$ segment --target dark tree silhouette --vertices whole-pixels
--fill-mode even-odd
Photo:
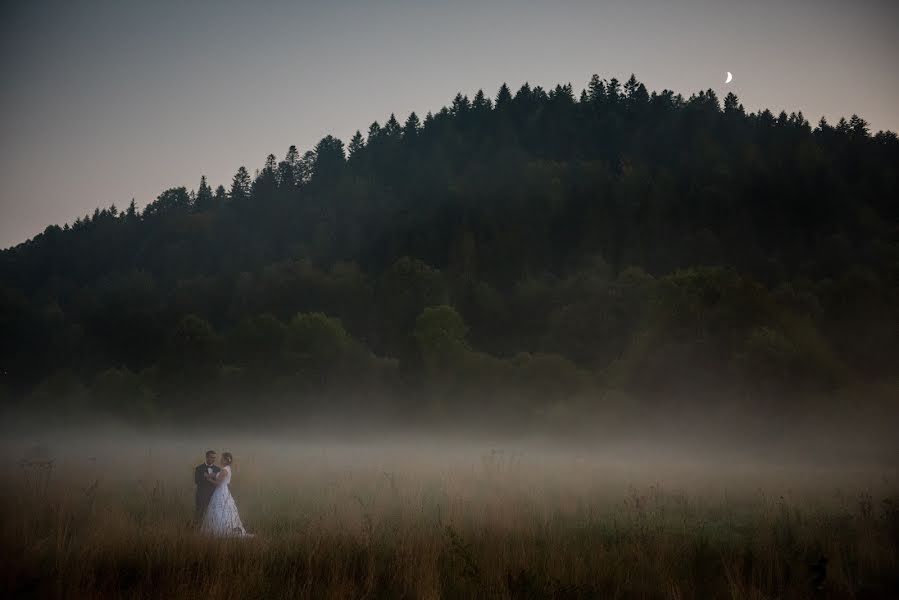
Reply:
[[[246,168],[242,165],[238,170],[233,179],[229,195],[232,201],[238,204],[245,202],[250,199],[251,185],[251,178]]]
[[[352,138],[348,146],[348,157],[351,159],[358,156],[360,152],[364,149],[365,145],[365,141],[360,131],[358,129]]]
[[[328,180],[332,180],[340,174],[345,162],[344,146],[341,140],[328,135],[317,144],[314,151],[315,155],[314,161],[312,167],[312,177],[323,181]]]
[[[144,208],[100,209],[0,253],[0,401],[7,403],[72,394],[93,397],[107,410],[117,390],[130,389],[142,404],[172,411],[186,409],[205,394],[237,395],[248,389],[287,395],[337,386],[418,393],[434,378],[447,385],[507,391],[536,400],[537,390],[555,389],[580,394],[606,386],[667,397],[699,385],[739,391],[739,398],[792,401],[791,391],[825,390],[899,372],[899,280],[896,276],[899,215],[899,140],[894,132],[876,132],[858,115],[812,126],[801,112],[746,112],[736,95],[703,90],[686,98],[669,90],[650,93],[633,75],[623,84],[594,75],[579,95],[569,83],[545,89],[524,83],[514,95],[504,82],[492,101],[480,89],[471,100],[463,94],[422,120],[413,112],[402,126],[393,115],[354,135],[347,146],[329,134],[304,154],[292,145],[280,163],[270,154],[254,178],[241,166],[229,187],[168,188]]]
[[[212,208],[214,200],[212,189],[210,188],[204,174],[201,178],[199,186],[196,192],[196,197],[194,203],[196,210],[203,211]]]

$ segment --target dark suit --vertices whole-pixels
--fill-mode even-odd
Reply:
[[[195,502],[195,517],[198,522],[202,520],[215,488],[213,484],[205,479],[205,475],[208,471],[206,470],[210,468],[213,474],[219,473],[221,469],[217,465],[208,466],[205,462],[195,468],[194,480],[196,485]]]

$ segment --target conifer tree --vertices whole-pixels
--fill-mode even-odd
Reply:
[[[262,199],[266,201],[269,200],[278,188],[278,168],[276,158],[274,154],[269,154],[261,171],[257,173],[255,178],[251,187],[251,196],[257,200]]]
[[[631,99],[636,91],[639,84],[634,74],[632,73],[629,78],[624,85],[624,97],[627,99]]]
[[[612,77],[609,81],[606,87],[606,98],[609,104],[613,105],[617,104],[619,100],[621,95],[620,84],[617,78]]]
[[[382,132],[381,128],[378,122],[376,121],[369,126],[367,137],[367,144],[370,145],[379,138]]]
[[[869,126],[867,121],[856,114],[853,114],[848,123],[848,127],[853,137],[859,138],[868,137],[869,135]]]
[[[495,105],[497,109],[509,106],[512,100],[512,96],[509,88],[506,83],[503,83],[499,89],[496,98]]]
[[[591,78],[588,87],[588,96],[591,102],[595,104],[600,104],[605,100],[606,92],[605,86],[603,82],[596,73]]]
[[[407,119],[403,128],[403,140],[409,140],[414,139],[417,135],[420,129],[421,125],[420,121],[415,112],[412,112]]]
[[[814,131],[814,135],[819,139],[825,140],[829,138],[833,130],[833,126],[830,126],[828,122],[824,116],[822,116],[819,121]]]
[[[313,173],[316,156],[316,152],[313,150],[309,150],[305,152],[300,160],[298,174],[298,184],[302,185],[307,184],[311,181]]]
[[[466,114],[471,107],[470,101],[465,95],[458,93],[454,99],[450,111],[455,116],[460,116]]]
[[[197,211],[203,211],[212,207],[213,203],[213,199],[212,190],[208,184],[205,175],[202,175],[199,186],[195,197],[194,206]]]
[[[850,126],[845,117],[841,117],[838,122],[835,128],[838,133],[843,134],[848,134],[850,130]]]
[[[299,164],[300,158],[296,145],[291,145],[288,150],[283,161],[278,164],[278,185],[280,189],[291,190],[297,188],[297,176],[299,169]]]
[[[573,89],[570,83],[565,85],[558,84],[549,94],[549,98],[555,100],[560,100],[566,103],[574,103]]]
[[[400,138],[402,133],[402,128],[392,112],[384,127],[383,132],[386,138],[396,140]]]
[[[348,153],[350,160],[358,156],[360,151],[362,151],[365,146],[365,142],[361,133],[358,129],[354,135],[351,139],[348,145]]]
[[[492,104],[490,99],[486,97],[482,89],[479,89],[476,94],[472,102],[472,109],[477,112],[488,111],[492,108]]]
[[[733,92],[729,92],[724,99],[724,113],[727,115],[734,115],[738,114],[742,115],[744,112],[743,106],[739,103],[739,99]]]
[[[344,146],[342,141],[330,135],[326,135],[316,146],[314,150],[315,158],[312,168],[312,175],[314,179],[332,179],[342,168],[345,161]]]
[[[249,200],[252,180],[245,166],[241,166],[233,178],[230,193],[231,202],[240,203]]]

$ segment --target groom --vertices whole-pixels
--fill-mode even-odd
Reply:
[[[213,450],[208,450],[205,455],[205,462],[199,465],[195,469],[194,478],[196,486],[195,501],[195,520],[198,525],[202,520],[215,488],[213,484],[206,479],[206,474],[217,474],[221,469],[215,463],[218,454]]]

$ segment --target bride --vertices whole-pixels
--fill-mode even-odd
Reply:
[[[230,491],[229,484],[231,480],[231,466],[234,458],[230,452],[223,452],[221,459],[222,468],[218,474],[206,473],[206,479],[216,487],[209,502],[201,529],[205,533],[217,536],[253,537],[243,527],[236,505]]]

